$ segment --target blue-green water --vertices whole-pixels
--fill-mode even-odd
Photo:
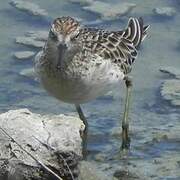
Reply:
[[[8,4],[8,1],[0,0],[0,99],[0,111],[4,112],[10,109],[24,108],[28,108],[34,112],[43,113],[51,113],[55,114],[76,112],[73,106],[59,101],[49,96],[37,82],[19,74],[23,69],[32,67],[32,60],[19,61],[12,56],[13,52],[25,50],[32,50],[37,52],[39,50],[16,44],[14,39],[18,36],[23,36],[27,31],[48,30],[51,20],[58,16],[70,16],[83,19],[84,24],[92,22],[92,26],[116,30],[125,27],[129,16],[143,17],[145,22],[151,25],[149,35],[143,44],[141,51],[131,74],[133,77],[133,95],[130,116],[130,125],[132,141],[131,146],[131,152],[129,157],[131,164],[136,164],[135,171],[137,170],[147,178],[158,179],[165,179],[180,178],[180,174],[178,171],[178,162],[180,162],[180,137],[178,131],[180,132],[180,107],[174,106],[162,99],[160,95],[160,87],[162,82],[169,77],[158,71],[161,66],[167,66],[180,67],[180,4],[178,0],[150,0],[140,0],[136,2],[136,6],[133,11],[126,16],[115,20],[103,21],[93,24],[95,21],[101,19],[99,15],[82,9],[82,5],[78,3],[74,3],[64,0],[34,0],[30,1],[40,5],[40,7],[46,9],[49,14],[47,18],[34,17],[19,11]],[[104,169],[105,165],[109,164],[109,168],[106,170],[107,174],[111,174],[124,164],[119,155],[119,148],[121,144],[121,140],[118,134],[118,128],[121,122],[125,92],[125,88],[123,85],[121,89],[117,89],[110,95],[101,97],[83,106],[84,111],[88,118],[89,123],[88,148],[88,160],[96,162],[99,168]],[[156,7],[162,7],[169,6],[176,9],[176,16],[172,18],[156,17],[151,10]],[[165,172],[163,165],[160,168],[152,162],[159,157],[163,164],[167,162],[173,161],[164,167],[168,168]],[[151,140],[158,134],[160,137],[165,134],[169,139],[161,139],[157,142]],[[105,2],[115,3],[119,0],[106,0]],[[98,155],[104,157],[97,160]],[[131,0],[127,1],[135,3]]]

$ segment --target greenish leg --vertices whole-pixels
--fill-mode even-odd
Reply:
[[[79,117],[83,122],[85,126],[85,131],[87,131],[88,127],[88,123],[86,117],[85,117],[80,105],[75,105],[76,107],[76,109],[79,115]]]
[[[127,76],[123,79],[125,80],[126,88],[126,92],[125,107],[123,118],[122,125],[122,144],[121,146],[122,150],[127,149],[131,148],[130,147],[130,143],[129,130],[129,123],[128,118],[129,112],[130,100],[131,96],[132,84],[132,80],[128,77]]]
[[[79,115],[79,117],[83,122],[85,126],[84,132],[81,134],[82,140],[83,151],[83,155],[84,159],[86,158],[87,154],[87,139],[88,127],[88,123],[86,117],[85,117],[80,105],[78,104],[79,105],[75,105],[77,111]]]

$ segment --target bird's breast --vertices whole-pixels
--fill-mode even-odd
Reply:
[[[119,81],[123,79],[123,73],[121,73],[111,68],[105,67],[105,65],[100,64],[102,65],[97,65],[96,67],[86,68],[75,69],[72,66],[70,71],[69,69],[68,72],[57,73],[56,76],[45,76],[42,78],[42,82],[44,86],[52,95],[61,100],[66,102],[71,103],[79,104],[87,102],[96,98],[97,97],[102,95],[112,89],[114,85],[116,85]]]
[[[46,70],[41,72],[40,78],[43,85],[48,92],[57,98],[65,102],[76,104],[81,104],[87,102],[96,98],[97,97],[102,95],[112,89],[115,84],[119,83],[119,81],[123,79],[124,75],[119,69],[119,68],[115,66],[108,60],[104,60],[92,57],[82,58],[82,54],[78,54],[70,61],[64,61],[64,67],[58,70],[54,67],[46,67]]]

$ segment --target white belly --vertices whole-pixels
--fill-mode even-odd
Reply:
[[[98,64],[97,60],[93,65],[92,63],[86,64],[82,66],[77,66],[72,64],[71,70],[69,71],[67,76],[61,76],[63,75],[59,72],[54,72],[55,76],[50,75],[45,71],[41,71],[38,73],[41,81],[46,90],[52,95],[61,100],[65,102],[76,104],[81,104],[87,102],[96,98],[97,97],[102,95],[111,90],[112,90],[113,86],[117,85],[124,77],[124,74],[120,71],[118,67],[114,66],[110,61],[106,60],[99,62]]]

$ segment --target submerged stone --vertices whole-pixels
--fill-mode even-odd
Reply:
[[[171,104],[176,106],[180,106],[180,80],[172,79],[174,80],[165,80],[162,85],[161,88],[161,92],[160,90],[161,95],[163,98],[164,99],[170,101]]]
[[[11,5],[17,9],[21,11],[27,12],[28,14],[36,16],[46,16],[49,14],[46,12],[47,11],[39,7],[40,6],[34,3],[20,0],[13,0],[10,2],[10,6]]]
[[[100,162],[104,162],[106,158],[106,155],[104,153],[100,153],[96,155],[94,156],[96,157],[94,157],[96,161]]]
[[[80,3],[82,5],[86,5],[90,4],[95,0],[68,0],[71,2],[76,3]]]
[[[25,35],[28,37],[30,37],[35,40],[42,41],[46,41],[48,37],[49,32],[47,31],[28,31]]]
[[[39,41],[34,39],[31,37],[17,37],[16,39],[16,43],[25,45],[30,46],[37,48],[40,48],[44,46],[44,42],[43,41]]]
[[[35,78],[36,76],[34,70],[34,68],[26,68],[28,69],[23,69],[20,73],[20,75],[31,78]]]
[[[173,76],[178,79],[180,79],[180,68],[173,67],[169,66],[165,67],[161,67],[160,70],[161,72],[166,73]]]
[[[135,173],[129,172],[131,171],[120,169],[122,170],[116,170],[114,174],[114,178],[115,176],[118,180],[122,180],[127,179],[127,180],[140,179],[140,177],[138,177]]]
[[[32,58],[35,54],[35,52],[31,51],[22,51],[18,52],[15,52],[14,55],[16,58],[21,60],[26,59]]]
[[[160,142],[164,140],[168,140],[168,135],[166,134],[160,133],[156,133],[153,137],[152,141],[155,142]]]
[[[155,15],[167,17],[172,17],[176,15],[176,10],[172,7],[156,7],[158,8],[154,8],[153,11]]]
[[[122,3],[123,2],[112,4],[111,2],[111,4],[106,2],[94,1],[94,2],[89,5],[90,6],[83,7],[83,9],[88,10],[92,12],[97,13],[101,16],[102,19],[111,20],[116,19],[122,16],[124,16],[132,11],[136,6],[136,4],[132,3],[126,3],[128,2]]]
[[[98,169],[94,163],[91,163],[86,161],[82,161],[79,166],[80,174],[79,179],[82,180],[107,180],[112,179],[108,176],[103,172]]]

